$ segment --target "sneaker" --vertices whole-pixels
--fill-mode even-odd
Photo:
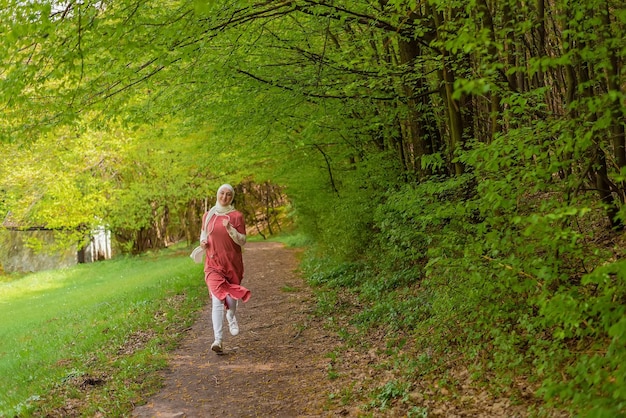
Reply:
[[[211,350],[218,354],[221,354],[223,350],[221,341],[217,341],[216,339],[211,346]]]
[[[230,335],[235,336],[239,334],[239,329],[237,320],[235,316],[236,315],[231,315],[231,311],[229,310],[226,315],[229,326]]]

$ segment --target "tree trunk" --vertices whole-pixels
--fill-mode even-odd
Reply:
[[[459,175],[463,174],[465,170],[465,166],[454,158],[457,150],[463,148],[463,117],[461,111],[462,107],[460,101],[453,98],[453,89],[455,78],[454,71],[452,68],[452,63],[453,59],[445,48],[441,48],[441,66],[438,72],[440,83],[440,92],[445,108],[448,121],[449,139],[448,147],[449,156],[454,174]],[[437,37],[443,41],[444,36],[441,32],[444,23],[442,14],[432,8],[432,14],[437,32]]]

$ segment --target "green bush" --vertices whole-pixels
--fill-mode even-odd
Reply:
[[[540,388],[537,393],[549,407],[563,408],[582,416],[619,416],[626,412],[625,373],[622,365],[626,360],[626,303],[623,262],[611,262],[613,249],[598,246],[593,234],[603,232],[602,209],[583,193],[563,200],[568,185],[553,181],[554,163],[550,154],[525,137],[521,144],[510,145],[511,138],[502,138],[467,159],[475,166],[471,173],[452,179],[433,178],[429,181],[387,191],[384,201],[374,209],[372,239],[365,255],[356,262],[333,263],[326,260],[307,272],[311,284],[328,289],[348,288],[359,302],[351,322],[363,331],[378,327],[409,333],[420,347],[436,350],[440,356],[459,355],[470,365],[474,378],[488,382],[493,391],[515,396],[517,382],[521,379]],[[385,406],[386,402],[379,397],[370,405]],[[532,170],[526,162],[528,154],[534,156]],[[500,175],[506,166],[507,176]]]

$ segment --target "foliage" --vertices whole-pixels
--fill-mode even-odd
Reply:
[[[626,400],[623,389],[623,382],[626,377],[622,366],[626,348],[625,331],[626,295],[624,291],[624,261],[619,261],[599,268],[581,278],[581,286],[568,288],[542,298],[540,307],[543,318],[542,325],[551,330],[554,341],[553,346],[563,344],[568,348],[559,360],[563,371],[569,378],[564,380],[556,379],[548,375],[540,392],[548,399],[569,398],[574,404],[583,406],[584,413],[590,416],[609,416],[623,413],[626,406]],[[542,359],[547,369],[550,359]]]
[[[133,141],[120,159],[116,180],[117,184],[110,197],[110,205],[105,216],[109,226],[118,240],[128,252],[139,253],[151,248],[161,248],[183,239],[188,241],[199,236],[200,217],[202,212],[203,198],[213,195],[219,185],[212,177],[211,161],[203,158],[201,151],[205,142],[211,137],[210,129],[197,132],[173,131],[169,124],[155,126],[135,131]]]
[[[3,198],[5,209],[10,209],[10,222],[22,226],[45,226],[51,229],[74,228],[81,226],[97,226],[97,217],[102,217],[115,170],[115,157],[121,144],[101,136],[97,132],[89,131],[79,134],[74,129],[59,129],[44,136],[36,143],[22,145],[16,144],[3,144],[4,159],[1,166]]]

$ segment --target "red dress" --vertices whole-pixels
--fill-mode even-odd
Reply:
[[[224,215],[216,213],[208,222],[207,228],[208,238],[204,268],[205,274],[205,281],[211,293],[223,302],[228,294],[235,299],[240,299],[246,302],[250,297],[250,290],[240,285],[243,279],[244,269],[241,246],[234,242],[227,230],[223,225],[223,220],[228,218],[232,227],[242,234],[246,233],[243,215],[236,210]],[[205,225],[208,212],[203,215],[203,225]]]

